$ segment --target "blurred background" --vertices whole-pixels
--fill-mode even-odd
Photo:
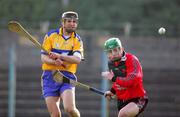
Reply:
[[[145,111],[139,117],[180,117],[180,62],[180,12],[180,0],[50,0],[0,0],[0,117],[32,117],[36,116],[41,117],[49,117],[44,100],[41,94],[41,72],[40,50],[34,47],[32,43],[14,33],[7,30],[7,25],[10,20],[17,20],[32,34],[42,43],[45,33],[52,29],[59,28],[60,25],[61,15],[64,11],[71,10],[78,12],[79,16],[79,26],[77,31],[80,35],[84,43],[84,50],[85,60],[79,66],[77,73],[80,82],[93,86],[104,91],[109,89],[111,86],[109,82],[102,79],[101,72],[107,69],[106,58],[103,52],[103,43],[110,37],[116,37],[120,38],[126,51],[135,54],[139,59],[142,65],[144,73],[144,86],[149,97],[149,103]],[[117,117],[116,101],[112,99],[109,103],[102,97],[96,94],[77,87],[76,98],[77,107],[80,111],[82,117]],[[161,27],[166,28],[166,32],[163,36],[158,34],[158,29]],[[63,110],[63,117],[67,117]]]

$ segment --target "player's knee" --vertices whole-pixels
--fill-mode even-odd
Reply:
[[[70,114],[75,113],[76,113],[76,109],[65,109],[66,112]]]
[[[69,113],[74,109],[70,108],[64,108],[64,109],[66,113]]]
[[[131,115],[128,111],[122,110],[120,110],[118,116],[119,117],[131,117]]]
[[[80,117],[80,115],[79,111],[75,108],[67,108],[65,109],[66,113],[67,113],[73,117]]]
[[[50,113],[51,117],[60,117],[60,113],[58,112],[54,112],[56,111]]]

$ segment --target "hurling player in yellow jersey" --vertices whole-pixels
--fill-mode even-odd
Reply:
[[[77,66],[81,61],[83,58],[83,45],[82,41],[77,33],[75,33],[78,23],[78,14],[75,12],[71,11],[67,11],[62,14],[62,25],[59,29],[53,30],[47,33],[44,39],[43,45],[42,46],[47,50],[52,52],[49,54],[45,52],[42,49],[41,53],[42,67],[43,72],[42,77],[42,92],[45,99],[48,110],[51,116],[52,117],[61,117],[61,111],[59,106],[60,102],[62,102],[65,110],[69,116],[70,117],[80,117],[80,113],[76,107],[75,100],[75,87],[70,84],[68,80],[64,81],[61,83],[56,82],[53,78],[52,74],[53,70],[59,70],[66,76],[70,79],[77,80],[75,76],[72,74],[76,73]]]

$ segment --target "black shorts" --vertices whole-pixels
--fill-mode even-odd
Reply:
[[[137,114],[139,114],[144,110],[147,105],[148,101],[148,98],[146,97],[141,97],[139,98],[134,98],[126,101],[120,100],[117,101],[117,103],[118,111],[122,109],[124,107],[129,103],[132,102],[136,103],[139,108],[139,113]]]

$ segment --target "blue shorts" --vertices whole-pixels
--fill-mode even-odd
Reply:
[[[63,83],[63,82],[61,83],[55,82],[52,75],[52,71],[48,70],[44,70],[46,71],[43,71],[42,78],[42,82],[41,80],[42,85],[42,89],[43,97],[45,98],[49,96],[60,96],[62,92],[68,89],[73,89],[74,87],[74,86],[68,83]],[[62,73],[70,79],[77,80],[75,76],[71,73],[66,71],[61,71],[61,73]]]

